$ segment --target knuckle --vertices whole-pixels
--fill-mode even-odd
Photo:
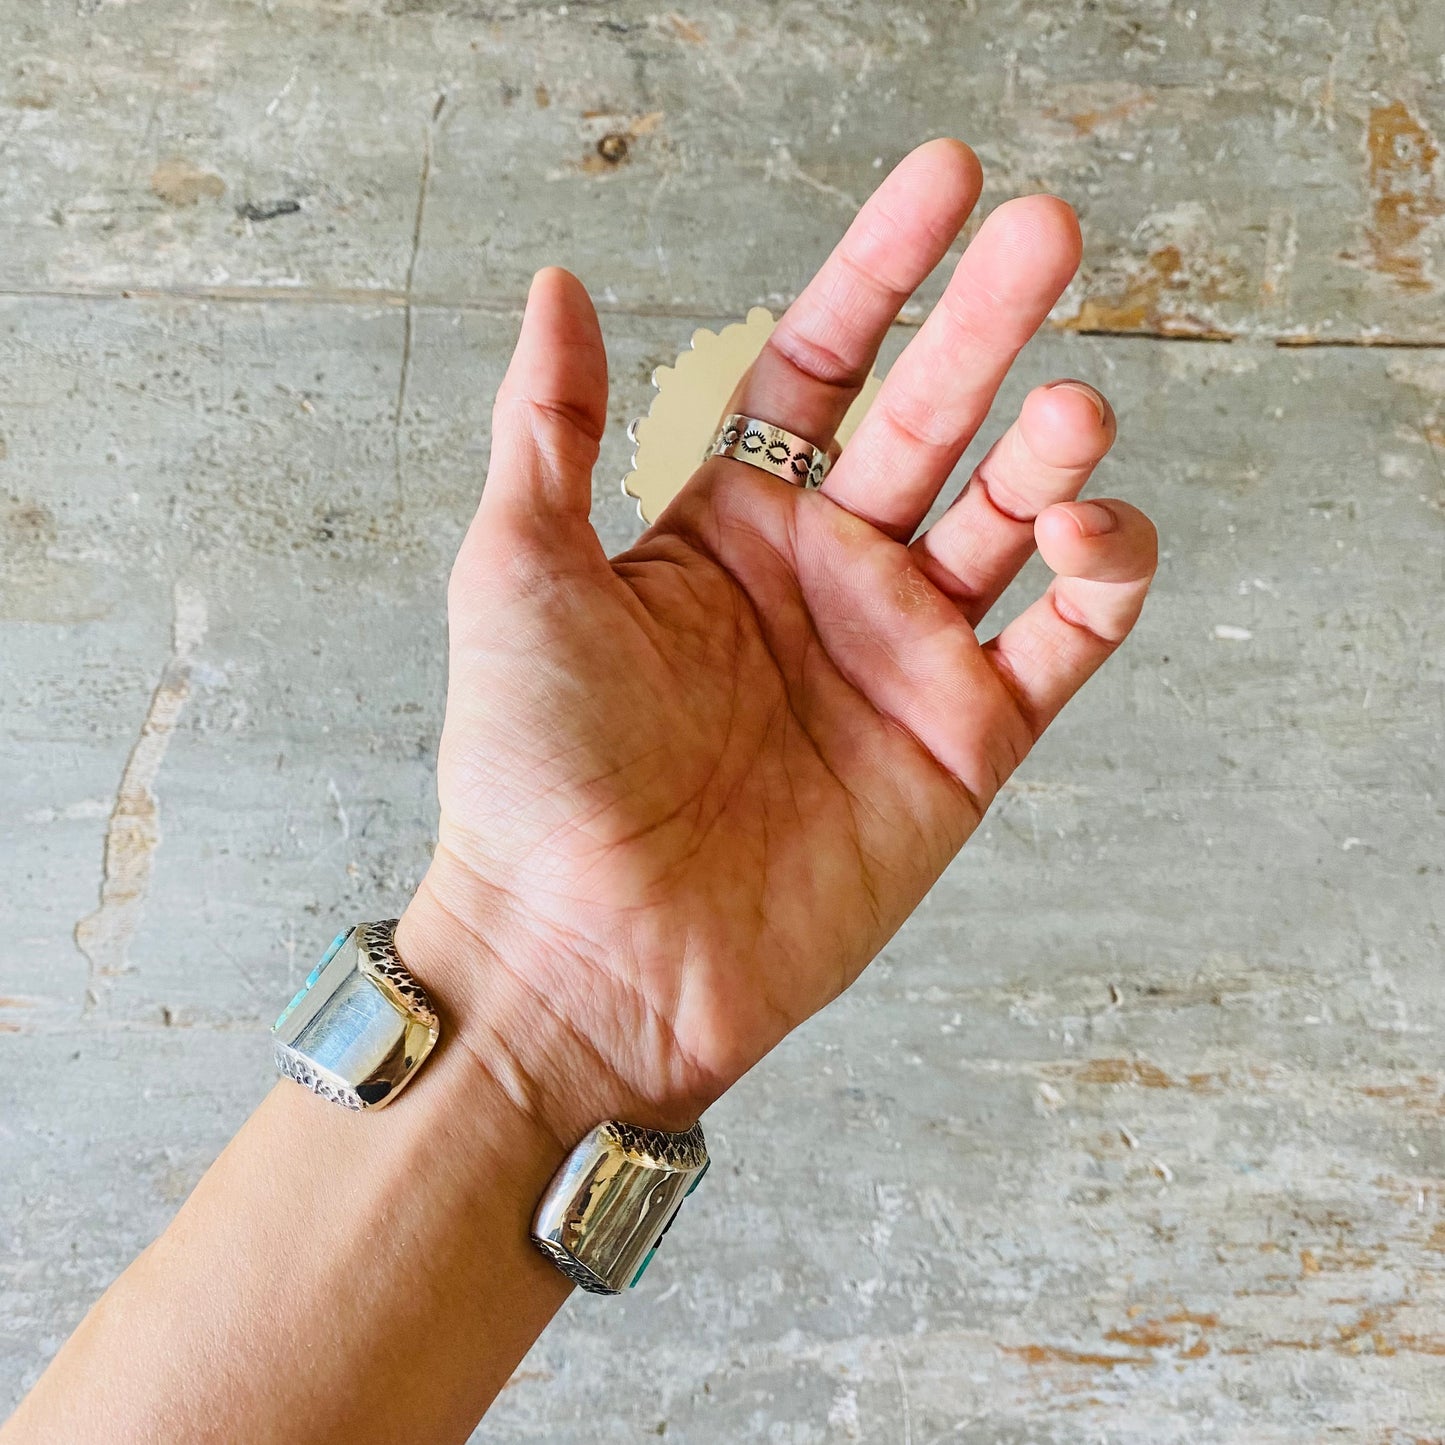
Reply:
[[[989,358],[1011,354],[1016,347],[1001,338],[1006,326],[1010,326],[1009,336],[1017,328],[1016,307],[990,290],[970,274],[960,271],[939,299],[938,308],[955,334],[956,343],[967,346],[969,351]]]
[[[836,254],[840,271],[847,279],[849,287],[869,301],[876,298],[896,306],[911,293],[914,283],[906,271],[896,266],[897,241],[915,225],[914,213],[896,210],[880,201],[874,212],[866,218],[863,230]]]
[[[960,428],[956,419],[945,410],[934,405],[924,396],[915,392],[889,398],[880,395],[875,404],[887,426],[907,444],[928,451],[946,450],[957,444]]]
[[[832,321],[833,313],[826,302],[820,320],[826,324],[817,326],[802,322],[794,322],[785,326],[780,323],[769,340],[769,347],[788,367],[806,379],[832,388],[849,389],[860,386],[866,378],[865,372],[817,334],[818,332],[837,331],[843,329]]]

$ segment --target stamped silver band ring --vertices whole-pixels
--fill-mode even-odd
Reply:
[[[730,414],[724,418],[708,451],[707,456],[724,456],[743,461],[798,487],[812,489],[821,486],[835,455],[773,424],[741,414]]]

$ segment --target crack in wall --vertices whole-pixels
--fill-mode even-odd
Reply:
[[[159,804],[153,787],[190,694],[193,660],[209,624],[205,599],[197,589],[178,580],[173,591],[172,646],[127,760],[107,822],[98,908],[75,924],[74,939],[89,964],[83,1010],[88,1013],[98,1005],[110,981],[128,968],[128,949],[137,929],[152,876],[154,853],[160,842]]]
[[[414,338],[414,314],[413,295],[416,270],[422,243],[426,202],[429,188],[436,128],[447,97],[444,90],[436,99],[425,131],[411,244],[403,291],[403,341],[392,430],[394,477],[399,512],[405,511],[404,474],[401,449],[401,432],[408,389]]]
[[[525,306],[525,296],[459,296],[383,288],[274,287],[246,284],[233,286],[0,288],[0,300],[172,304],[178,302],[249,305],[331,306],[369,311],[380,307],[395,308],[414,315],[425,310],[517,318]],[[1364,348],[1418,350],[1445,349],[1445,331],[1413,335],[1367,329],[1341,333],[1247,325],[1235,329],[1194,332],[1050,319],[1043,324],[1047,331],[1091,336],[1191,344],[1256,344],[1290,348]],[[706,301],[694,304],[610,301],[604,296],[593,296],[594,305],[600,316],[640,319],[674,319],[695,324],[727,324],[739,320],[747,305],[738,310],[719,311]],[[901,330],[916,330],[927,318],[929,307],[909,302],[893,324]],[[399,377],[398,404],[392,415],[396,424],[408,390]],[[403,333],[403,354],[409,382],[410,362]],[[781,309],[775,300],[768,304],[775,313]]]

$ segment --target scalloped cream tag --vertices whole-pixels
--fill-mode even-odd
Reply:
[[[656,392],[646,415],[632,422],[627,429],[634,446],[631,469],[623,479],[623,491],[637,501],[640,519],[649,524],[657,518],[703,460],[739,380],[758,355],[776,323],[767,307],[752,307],[744,322],[729,324],[717,333],[701,327],[692,334],[690,347],[679,354],[672,366],[657,366],[651,379]],[[871,374],[839,426],[836,439],[841,447],[851,436],[883,383],[876,374]],[[762,419],[786,426],[788,418],[767,416]]]

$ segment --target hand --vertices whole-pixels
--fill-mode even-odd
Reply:
[[[554,268],[534,278],[516,351],[495,403],[491,465],[481,503],[451,575],[451,678],[439,763],[441,818],[436,858],[402,926],[402,955],[469,960],[434,982],[476,1056],[566,1137],[618,1108],[672,1128],[686,1124],[797,1025],[847,987],[918,904],[1053,717],[1123,639],[1138,615],[1156,563],[1154,527],[1127,503],[1074,501],[1114,436],[1112,411],[1090,387],[1068,381],[1035,390],[940,521],[914,535],[980,424],[1009,366],[1058,298],[1079,263],[1078,222],[1063,201],[1039,195],[1003,204],[988,217],[820,492],[802,492],[736,460],[710,459],[635,546],[609,561],[589,521],[591,477],[606,419],[607,365],[595,311],[578,280]],[[933,141],[906,157],[861,210],[834,254],[786,313],[732,405],[826,447],[903,302],[946,253],[977,199],[982,178],[974,153],[955,141]],[[1036,547],[1056,574],[1046,594],[985,643],[974,629]]]

